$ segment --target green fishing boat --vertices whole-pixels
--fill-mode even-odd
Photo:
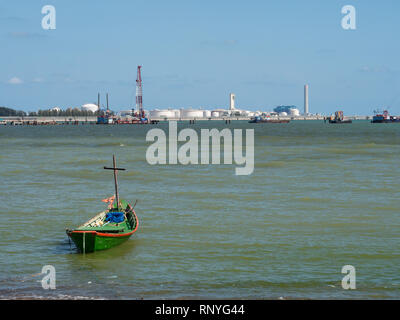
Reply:
[[[116,167],[116,163],[115,156],[113,156],[113,168],[105,167],[103,169],[114,170],[115,196],[102,200],[109,203],[108,210],[103,211],[85,223],[73,230],[67,228],[66,232],[69,237],[73,241],[80,252],[85,253],[108,249],[118,245],[128,240],[133,233],[138,229],[139,222],[134,209],[136,204],[132,207],[127,201],[119,199],[117,177],[117,171],[122,171],[126,169]]]

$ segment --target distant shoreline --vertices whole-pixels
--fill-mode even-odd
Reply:
[[[0,125],[47,125],[76,124],[74,125],[83,124],[96,124],[97,120],[97,116],[91,116],[61,117],[55,116],[49,117],[45,116],[41,117],[23,117],[13,116],[11,117],[0,117]],[[211,117],[209,118],[151,118],[151,120],[160,121],[223,121],[249,121],[252,117]],[[282,117],[277,117],[273,119],[286,120],[290,120],[294,121],[299,120],[325,120],[327,116],[317,115],[311,116]],[[353,116],[347,116],[346,119],[355,120],[368,120],[372,119],[372,116],[362,116],[357,115]]]

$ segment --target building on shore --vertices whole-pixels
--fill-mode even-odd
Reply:
[[[292,105],[293,106],[278,106],[273,109],[273,111],[279,114],[282,114],[283,117],[283,113],[285,113],[287,117],[289,115],[293,117],[300,116],[300,111],[297,107]]]
[[[234,93],[230,93],[230,105],[229,109],[230,111],[234,111],[235,109],[235,95]]]

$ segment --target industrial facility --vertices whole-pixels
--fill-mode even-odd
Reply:
[[[243,110],[236,107],[236,95],[233,93],[229,93],[229,106],[227,109],[223,108],[212,109],[204,108],[195,109],[187,108],[154,109],[149,111],[146,115],[151,119],[164,120],[204,120],[229,119],[238,119],[236,120],[246,119],[258,116],[262,116],[282,118],[292,118],[292,119],[300,117],[300,110],[295,106],[278,106],[272,111],[257,111]],[[304,112],[303,116],[305,117],[309,116],[308,99],[308,87],[307,83],[304,87]],[[125,114],[130,113],[129,112],[122,112]],[[140,87],[139,93],[142,92]]]
[[[109,108],[108,93],[106,95],[106,108],[101,108],[99,92],[97,104],[93,103],[87,103],[78,108],[73,109],[78,110],[97,116],[97,123],[103,124],[124,123],[141,124],[169,120],[186,120],[190,121],[197,120],[246,120],[256,117],[264,117],[282,119],[311,118],[315,117],[309,113],[309,87],[307,83],[304,87],[304,112],[302,116],[299,109],[293,105],[281,105],[276,107],[271,111],[254,111],[238,108],[236,104],[236,97],[235,93],[229,93],[228,107],[208,108],[210,107],[194,108],[188,108],[176,107],[165,109],[158,108],[147,110],[144,109],[143,104],[142,71],[142,66],[137,66],[136,91],[136,103],[135,108],[133,108],[115,113]],[[49,111],[61,112],[61,108],[55,107]]]
[[[229,93],[229,108],[205,109],[201,108],[197,109],[190,108],[186,109],[186,108],[157,109],[151,110],[148,115],[150,119],[167,120],[194,120],[192,119],[201,120],[232,119],[242,120],[258,116],[281,117],[286,117],[291,118],[296,117],[300,117],[300,110],[295,106],[279,106],[273,109],[273,111],[257,111],[243,110],[236,107],[235,103],[236,97],[234,93]]]

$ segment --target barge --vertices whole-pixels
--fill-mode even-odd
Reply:
[[[290,121],[291,120],[283,119],[274,119],[258,116],[252,118],[251,119],[249,122],[250,123],[289,123]]]
[[[331,116],[328,120],[329,120],[329,123],[334,124],[347,124],[352,123],[352,120],[348,119],[345,119],[344,116],[343,111],[336,111],[335,114],[335,116]]]

